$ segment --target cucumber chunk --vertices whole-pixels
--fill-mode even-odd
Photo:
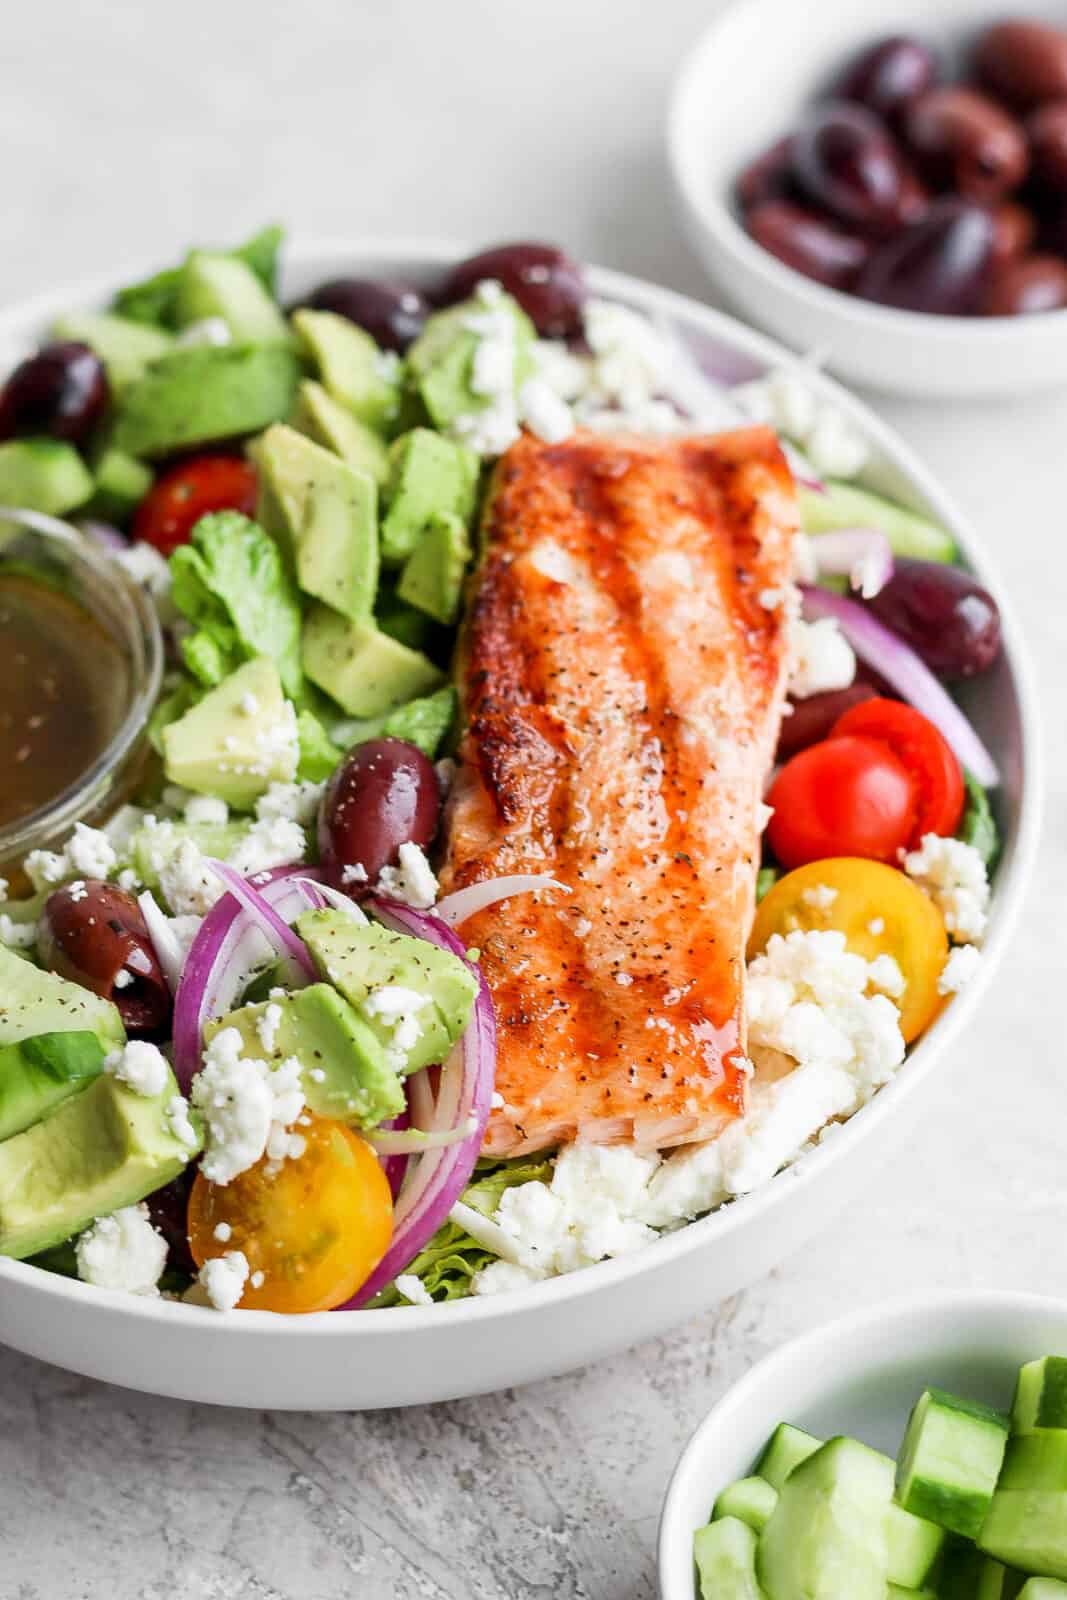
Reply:
[[[1012,1570],[990,1557],[979,1557],[980,1564],[978,1568],[976,1586],[967,1592],[974,1595],[974,1600],[1015,1600],[1024,1584],[1026,1576]]]
[[[1045,1577],[1031,1577],[1018,1593],[1018,1600],[1067,1600],[1067,1584]]]
[[[970,1539],[978,1535],[994,1494],[1008,1436],[1008,1420],[992,1408],[959,1399],[933,1388],[924,1391],[912,1412],[897,1465],[897,1499],[904,1509]]]
[[[1039,1429],[1067,1429],[1067,1357],[1049,1356],[1026,1364],[1020,1369],[1012,1412],[1012,1431],[1017,1434],[1027,1434]]]
[[[998,1483],[997,1490],[1043,1490],[1067,1492],[1067,1430],[1046,1430],[1042,1432],[1012,1439],[1009,1443]]]
[[[1053,1489],[997,1489],[978,1540],[981,1549],[1001,1562],[1041,1576],[1067,1579],[1067,1493]]]
[[[773,1511],[778,1499],[778,1492],[762,1477],[752,1476],[732,1483],[721,1492],[715,1502],[713,1513],[713,1520],[732,1517],[744,1522],[757,1532],[761,1532]]]
[[[919,1590],[929,1579],[943,1550],[947,1536],[942,1528],[905,1510],[894,1503],[890,1506],[887,1521],[888,1564],[887,1569],[890,1582],[906,1590]]]
[[[851,483],[830,480],[821,491],[799,485],[798,496],[802,529],[812,535],[859,526],[878,529],[886,535],[896,556],[952,563],[956,555],[955,541],[947,530],[930,520]]]
[[[768,1600],[886,1600],[888,1559],[887,1516],[893,1485],[892,1462],[855,1440],[842,1437],[829,1441],[791,1471],[780,1489],[778,1502],[758,1541],[756,1569]]]
[[[725,1517],[698,1530],[694,1537],[694,1556],[699,1574],[702,1600],[764,1600],[755,1575],[756,1534],[748,1524],[734,1517]]]
[[[890,1582],[887,1587],[887,1600],[938,1600],[936,1591],[932,1589],[915,1590]]]
[[[758,1462],[755,1471],[775,1489],[780,1491],[787,1478],[794,1468],[814,1454],[821,1447],[822,1441],[808,1433],[787,1423],[781,1423],[776,1429]]]

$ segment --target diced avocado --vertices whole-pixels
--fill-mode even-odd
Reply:
[[[949,532],[934,522],[851,483],[828,481],[822,491],[799,485],[797,490],[802,529],[812,535],[858,527],[874,528],[884,533],[896,555],[949,563],[956,559],[957,552],[955,542]]]
[[[1058,1489],[998,1489],[995,1494],[978,1538],[978,1544],[983,1551],[1009,1566],[1044,1577],[1067,1580],[1067,1493]]]
[[[780,1423],[776,1429],[756,1465],[755,1472],[779,1491],[795,1467],[812,1455],[821,1447],[823,1441],[808,1433],[788,1423]]]
[[[145,463],[126,453],[112,448],[106,448],[98,458],[93,469],[94,491],[87,510],[104,519],[123,523],[128,519],[152,486],[154,474]]]
[[[117,292],[114,302],[115,310],[128,319],[150,325],[172,327],[177,323],[177,297],[182,270],[180,266],[162,270]],[[226,253],[250,267],[269,292],[274,293],[279,250],[284,236],[283,230],[277,225],[268,225],[245,243]]]
[[[379,588],[375,609],[375,619],[380,630],[410,648],[425,652],[431,643],[435,633],[435,625],[427,615],[399,599],[393,582],[384,573],[379,581]]]
[[[331,396],[320,383],[306,379],[299,388],[291,426],[339,456],[351,466],[371,476],[379,486],[384,486],[390,477],[390,458],[389,451],[382,437]]]
[[[199,823],[181,822],[165,819],[137,829],[130,839],[127,854],[140,882],[152,890],[158,889],[161,873],[177,852],[183,842],[193,842],[203,855],[224,860],[248,832],[248,821],[233,821],[222,823]]]
[[[1028,1434],[1040,1429],[1067,1429],[1067,1357],[1049,1356],[1025,1364],[1019,1372],[1012,1413],[1012,1431],[1017,1434]]]
[[[275,524],[268,530],[279,535],[292,553],[300,588],[348,618],[369,617],[376,593],[379,566],[376,481],[286,424],[278,424],[268,430],[257,443],[254,452],[262,478],[263,513]]]
[[[464,577],[472,552],[466,526],[460,518],[450,513],[435,513],[414,551],[403,568],[397,588],[397,596],[445,625],[454,625],[459,615]]]
[[[702,1600],[764,1600],[755,1573],[756,1535],[748,1524],[734,1517],[725,1517],[698,1530],[694,1536],[693,1552],[699,1575]]]
[[[758,1533],[765,1526],[777,1502],[778,1493],[764,1478],[751,1476],[730,1484],[720,1493],[715,1502],[712,1515],[714,1520],[730,1517],[735,1518],[745,1523]]]
[[[477,990],[476,979],[459,957],[426,941],[392,931],[377,923],[360,924],[343,912],[329,909],[304,913],[295,923],[321,975],[336,987],[366,1019],[385,1047],[394,1046],[393,1024],[365,1009],[371,992],[393,985],[429,997],[417,1013],[419,1035],[407,1052],[403,1070],[407,1073],[444,1060],[469,1021]]]
[[[305,710],[298,713],[297,724],[299,751],[297,778],[302,781],[321,782],[329,778],[344,753],[331,739],[316,716]]]
[[[57,338],[85,343],[93,350],[105,367],[113,397],[119,396],[142,376],[148,367],[174,349],[174,339],[168,332],[109,312],[85,312],[64,315],[54,323],[53,332]]]
[[[779,1500],[758,1541],[757,1574],[768,1600],[869,1600],[885,1600],[887,1580],[886,1515],[893,1489],[892,1462],[854,1439],[839,1438],[829,1441],[791,1471],[779,1491]]]
[[[0,443],[0,505],[59,515],[81,507],[93,493],[92,476],[79,454],[71,445],[50,437],[24,437]]]
[[[455,717],[458,697],[454,688],[447,685],[434,694],[414,700],[392,712],[385,720],[382,731],[387,736],[405,740],[417,746],[430,760],[434,759]]]
[[[49,1248],[85,1228],[96,1218],[140,1201],[178,1175],[197,1152],[174,1135],[166,1111],[179,1089],[171,1073],[161,1094],[151,1098],[136,1093],[114,1076],[104,1072],[80,1093],[64,1101],[49,1117],[0,1145],[0,1255],[22,1258]]]
[[[276,665],[262,656],[239,667],[161,734],[166,774],[171,782],[200,793],[215,794],[237,809],[248,809],[273,782],[289,782],[295,776],[298,754],[295,718],[284,696]]]
[[[936,1389],[926,1389],[913,1409],[898,1460],[896,1499],[904,1509],[965,1537],[976,1538],[996,1487],[1008,1437],[1008,1420],[992,1408],[959,1399]]]
[[[395,356],[380,349],[371,336],[344,317],[330,312],[301,309],[292,315],[293,327],[316,366],[323,385],[332,397],[370,427],[380,432],[387,432],[399,413],[401,396],[401,364]]]
[[[493,308],[475,299],[436,313],[428,319],[421,334],[408,351],[407,360],[416,378],[420,395],[434,426],[445,429],[459,416],[480,412],[492,403],[490,397],[473,388],[475,358],[481,335],[471,323],[500,312],[511,316],[514,323],[514,378],[516,391],[529,374],[532,362],[531,353],[536,334],[533,324],[511,296],[501,295]]]
[[[318,983],[273,1001],[245,1006],[208,1025],[205,1031],[208,1041],[221,1029],[234,1026],[242,1035],[245,1056],[277,1063],[295,1056],[300,1062],[303,1090],[309,1108],[318,1115],[370,1128],[399,1115],[406,1103],[403,1087],[376,1032],[330,983]],[[267,1014],[274,1007],[272,1027]]]
[[[113,439],[116,447],[138,457],[158,457],[193,446],[257,432],[290,413],[300,373],[299,359],[290,348],[276,344],[178,348],[157,362],[122,396]]]
[[[315,605],[307,615],[303,632],[303,664],[306,675],[330,696],[351,716],[373,717],[389,711],[411,699],[432,692],[444,683],[444,674],[425,656],[404,646],[376,628],[373,622],[352,621],[323,605]]]
[[[0,1046],[21,1042],[39,1035],[72,1032],[90,1032],[98,1038],[105,1051],[122,1046],[126,1036],[119,1012],[112,1003],[89,990],[54,973],[36,968],[0,943]]]
[[[0,1046],[0,1142],[41,1120],[71,1095],[86,1087],[102,1071],[105,1051],[96,1034],[86,1031],[44,1033],[21,1041]]]
[[[289,344],[292,337],[285,317],[257,274],[243,261],[230,254],[193,250],[181,269],[177,289],[176,314],[179,325],[185,326],[210,318],[221,318],[226,324],[235,343],[252,345]]]
[[[390,449],[391,471],[387,494],[388,506],[381,529],[383,559],[395,565],[401,565],[415,550],[436,513],[451,513],[467,524],[473,514],[479,473],[478,457],[464,446],[425,428],[415,428],[394,442]]]
[[[911,1513],[894,1503],[890,1506],[887,1519],[887,1571],[890,1581],[908,1590],[921,1589],[934,1572],[947,1540],[945,1531],[933,1523]]]

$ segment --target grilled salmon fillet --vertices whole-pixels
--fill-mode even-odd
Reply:
[[[721,436],[660,439],[582,434],[551,446],[525,434],[499,462],[486,509],[483,555],[472,582],[458,666],[466,729],[448,815],[443,884],[446,892],[507,873],[549,873],[568,890],[525,895],[486,908],[463,925],[463,937],[479,950],[499,1021],[498,1104],[487,1130],[485,1153],[510,1157],[576,1139],[658,1148],[710,1137],[745,1107],[744,949],[754,909],[762,790],[776,744],[785,688],[795,502],[790,471],[770,431],[749,429]]]

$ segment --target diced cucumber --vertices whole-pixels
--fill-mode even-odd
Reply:
[[[937,1592],[940,1600],[976,1600],[983,1570],[988,1560],[970,1541],[949,1539],[941,1569]]]
[[[897,1470],[897,1499],[903,1508],[948,1530],[973,1538],[978,1534],[996,1488],[1008,1436],[1008,1420],[992,1408],[959,1399],[934,1388],[924,1391],[912,1412],[901,1450]]]
[[[1067,1585],[1055,1579],[1044,1577],[1031,1577],[1018,1592],[1018,1600],[1067,1600]]]
[[[1044,1489],[1026,1490],[997,1488],[978,1540],[980,1548],[1001,1562],[1041,1576],[1067,1579],[1067,1494],[1061,1491]]]
[[[1025,1581],[1024,1575],[1012,1570],[990,1557],[980,1557],[976,1586],[968,1592],[976,1600],[1015,1600]]]
[[[828,481],[822,491],[799,485],[798,491],[801,525],[806,533],[815,534],[857,527],[873,528],[885,533],[895,555],[941,562],[953,562],[956,556],[955,542],[949,532],[932,521],[851,483]]]
[[[758,1462],[754,1471],[775,1489],[779,1491],[794,1468],[814,1454],[821,1447],[822,1441],[808,1433],[787,1423],[781,1423],[776,1429]]]
[[[736,1518],[746,1523],[758,1533],[762,1530],[773,1511],[778,1499],[778,1492],[762,1477],[751,1476],[728,1485],[716,1499],[713,1511],[713,1520],[731,1517]]]
[[[887,1514],[893,1487],[892,1465],[885,1457],[857,1441],[843,1437],[830,1440],[792,1470],[780,1489],[778,1502],[759,1539],[756,1564],[758,1579],[769,1600],[879,1600],[885,1600],[888,1568]]]
[[[888,1575],[891,1582],[905,1589],[920,1589],[930,1578],[945,1545],[946,1535],[942,1528],[905,1510],[894,1503],[890,1506],[887,1519]]]
[[[917,1590],[904,1587],[891,1582],[887,1586],[887,1600],[937,1600],[936,1590],[928,1589]]]
[[[73,446],[51,437],[36,437],[10,439],[0,445],[0,504],[55,515],[61,515],[83,505],[93,493],[93,480],[87,467]]]
[[[1067,1492],[1067,1431],[1050,1429],[1011,1439],[1008,1445],[997,1487],[1001,1490],[1054,1490]]]
[[[94,491],[87,510],[100,517],[122,522],[128,518],[153,485],[153,473],[146,464],[124,452],[113,449],[104,449],[93,467]]]
[[[725,1517],[698,1530],[694,1537],[694,1557],[699,1574],[702,1600],[764,1600],[755,1574],[756,1534],[747,1523],[734,1517]]]
[[[1067,1429],[1067,1357],[1049,1356],[1029,1363],[1021,1368],[1017,1383],[1012,1414],[1012,1431],[1017,1434],[1027,1434],[1039,1429]]]

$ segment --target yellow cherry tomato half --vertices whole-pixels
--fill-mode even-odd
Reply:
[[[749,944],[749,957],[763,951],[773,933],[784,935],[796,930],[836,930],[844,935],[848,949],[870,961],[883,954],[891,956],[898,964],[907,986],[899,999],[901,1032],[908,1043],[924,1032],[944,1004],[937,985],[948,954],[948,940],[942,916],[934,902],[901,871],[872,860],[853,857],[833,857],[802,866],[780,879],[759,904]]]
[[[189,1198],[188,1229],[191,1251],[198,1266],[229,1251],[243,1251],[249,1263],[250,1276],[240,1302],[241,1308],[305,1314],[332,1309],[351,1298],[383,1258],[391,1238],[393,1210],[389,1185],[378,1159],[368,1143],[343,1124],[310,1115],[297,1130],[306,1140],[302,1155],[276,1163],[265,1158],[224,1186],[210,1183],[198,1172]],[[219,1224],[225,1224],[223,1241],[215,1235]]]

